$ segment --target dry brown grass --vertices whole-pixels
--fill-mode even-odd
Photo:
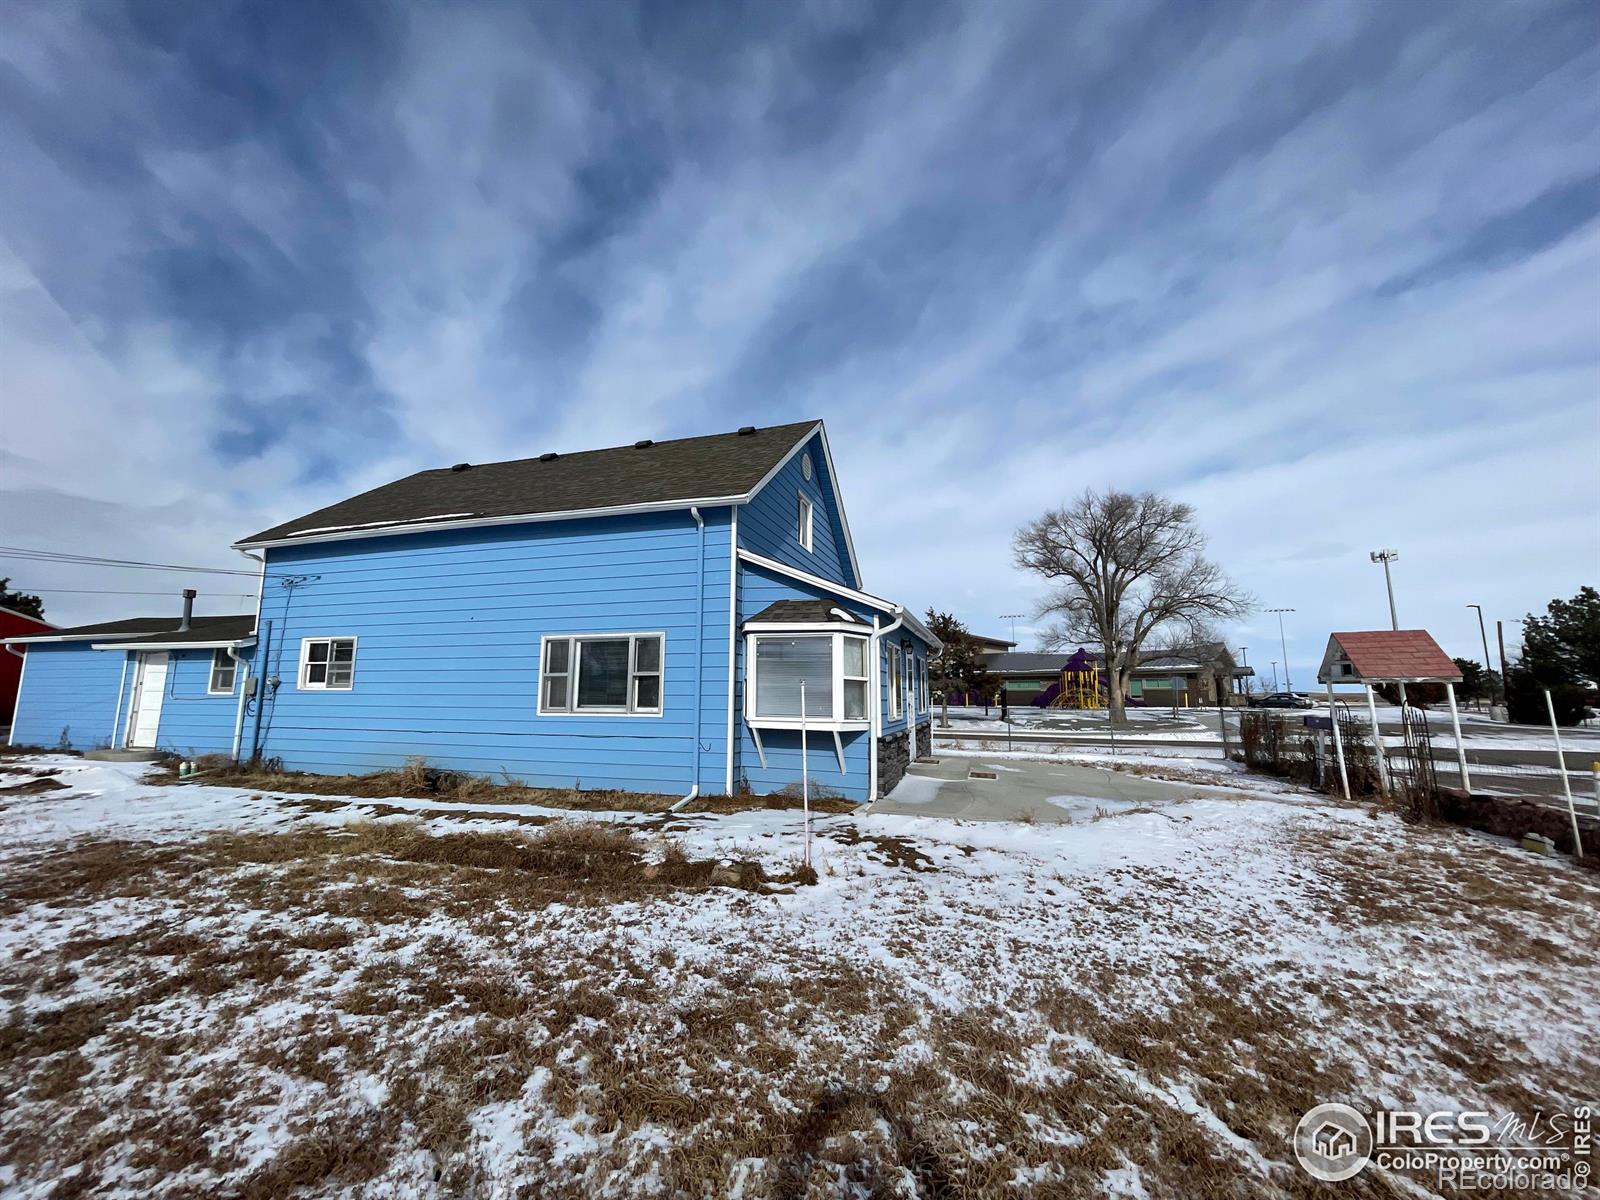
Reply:
[[[249,764],[236,764],[223,755],[207,755],[193,761],[204,784],[282,793],[377,800],[388,798],[431,799],[446,805],[525,805],[591,811],[666,813],[682,798],[676,795],[580,788],[543,788],[431,767],[423,758],[413,757],[399,770],[356,775],[326,775],[265,769]],[[797,787],[769,795],[701,795],[680,811],[718,813],[801,808],[801,798]],[[858,805],[833,793],[815,790],[810,805],[816,812],[839,813],[853,811]],[[177,781],[177,764],[169,761],[152,767],[146,782],[169,783]]]

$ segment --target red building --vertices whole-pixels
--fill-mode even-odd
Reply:
[[[0,652],[0,727],[6,727],[11,723],[19,688],[24,659],[7,648]],[[10,637],[44,634],[56,628],[55,624],[0,606],[0,640]]]

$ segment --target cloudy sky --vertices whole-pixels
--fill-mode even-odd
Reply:
[[[256,529],[416,469],[819,417],[827,420],[868,587],[997,633],[1044,590],[1009,565],[1015,525],[1089,487],[1162,490],[1194,503],[1217,558],[1266,605],[1291,606],[1289,658],[1304,672],[1330,629],[1384,626],[1383,579],[1366,552],[1395,545],[1401,623],[1430,626],[1453,653],[1477,652],[1473,601],[1508,619],[1600,578],[1600,6],[1564,2],[863,4],[662,5],[117,3],[16,0],[0,34],[0,543],[239,568],[226,544]],[[0,561],[0,572],[44,591],[52,617],[70,622],[173,607],[155,592],[198,583],[203,611],[238,611],[247,580]],[[1263,670],[1277,652],[1275,618],[1258,616],[1231,633]]]

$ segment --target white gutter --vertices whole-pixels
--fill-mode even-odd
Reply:
[[[696,652],[693,735],[691,788],[685,796],[670,806],[669,811],[678,811],[696,798],[699,793],[700,739],[703,675],[705,547],[705,523],[698,507],[691,506],[690,512],[698,526],[696,633],[695,642]],[[662,706],[664,710],[665,700],[663,684]],[[665,664],[663,660],[663,681]]]
[[[132,644],[120,643],[91,644],[90,648],[96,650],[108,650],[167,651],[193,649],[217,649],[240,648],[254,643],[254,636],[241,639],[224,639],[205,641],[142,642]]]
[[[857,590],[748,550],[740,549],[737,554],[743,561],[789,578],[810,584],[814,587],[877,609],[887,614],[896,615],[922,640],[935,650],[942,648],[942,642],[902,605],[874,595]]]
[[[37,643],[57,643],[73,641],[92,641],[98,639],[110,640],[115,639],[129,639],[150,636],[150,633],[106,633],[100,634],[81,633],[61,635],[33,635],[0,639],[0,644],[11,645],[25,645]]]

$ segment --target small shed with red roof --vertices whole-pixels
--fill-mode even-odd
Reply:
[[[1462,672],[1428,632],[1419,629],[1340,632],[1331,634],[1317,679],[1323,683],[1457,683],[1462,681]]]

